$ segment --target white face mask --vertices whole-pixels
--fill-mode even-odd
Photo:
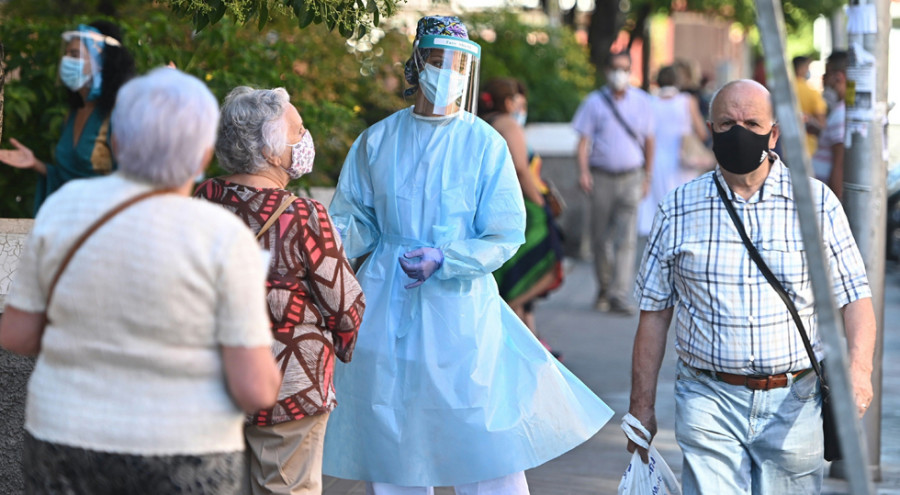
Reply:
[[[527,112],[523,111],[519,111],[517,112],[513,112],[511,115],[521,127],[524,127],[527,121]]]
[[[629,72],[622,69],[618,69],[614,70],[607,71],[607,77],[609,84],[613,89],[617,91],[621,91],[625,89],[629,82]]]
[[[419,76],[419,86],[423,91],[427,99],[433,103],[436,107],[445,107],[455,102],[462,95],[466,88],[467,77],[454,70],[448,69],[442,69],[426,63],[424,69]]]
[[[291,180],[295,180],[312,171],[315,154],[315,147],[310,133],[307,129],[300,141],[292,145],[287,145],[292,148],[291,157],[291,166],[286,170]]]

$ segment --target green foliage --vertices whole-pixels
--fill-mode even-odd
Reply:
[[[180,69],[203,79],[220,101],[236,86],[245,85],[265,88],[286,87],[317,144],[316,170],[311,175],[303,178],[304,185],[334,184],[346,153],[355,138],[365,127],[401,106],[399,91],[393,94],[385,91],[381,78],[360,73],[362,69],[385,72],[390,69],[390,62],[372,53],[349,53],[345,39],[321,26],[312,26],[299,32],[283,20],[273,23],[269,32],[260,34],[254,28],[224,23],[191,36],[186,27],[176,28],[161,12],[134,30],[127,29],[126,43],[150,54],[148,66],[159,65],[172,59]],[[406,38],[390,35],[379,42],[380,54],[385,52],[384,46],[408,45]],[[138,41],[129,44],[128,38]]]
[[[555,28],[530,26],[520,21],[515,13],[508,11],[494,11],[470,15],[465,20],[469,28],[470,37],[482,45],[481,81],[485,82],[494,77],[513,77],[523,81],[529,92],[529,120],[545,122],[565,122],[570,120],[583,97],[595,87],[594,71],[590,64],[587,49],[577,43],[572,32],[567,28]]]
[[[371,32],[366,39],[349,41],[324,26],[311,26],[300,31],[286,18],[275,19],[262,34],[255,27],[224,22],[198,33],[176,19],[165,9],[144,7],[131,12],[127,18],[140,21],[116,21],[123,29],[124,44],[134,55],[139,73],[173,61],[180,69],[203,80],[220,101],[236,86],[245,85],[264,88],[285,87],[316,141],[317,154],[315,170],[293,186],[334,185],[349,147],[364,128],[403,106],[400,63],[411,50],[409,39],[398,33]],[[6,116],[3,148],[9,148],[8,138],[14,137],[33,149],[39,159],[50,161],[68,109],[62,87],[57,81],[57,69],[62,46],[59,34],[79,23],[95,20],[82,16],[59,18],[16,18],[14,23],[7,16],[0,24],[0,38],[6,46],[6,63],[12,79],[6,85]],[[0,176],[0,217],[30,217],[36,174],[32,171],[18,171],[2,164]],[[214,164],[208,175],[222,173]]]
[[[259,30],[263,29],[271,17],[293,16],[299,28],[305,28],[312,24],[325,25],[330,32],[336,28],[343,37],[348,38],[356,34],[360,36],[378,26],[382,17],[389,17],[396,12],[398,0],[166,0],[173,11],[182,16],[189,17],[195,29],[199,31],[218,22],[227,14],[238,23],[243,24],[255,19]]]
[[[203,80],[220,101],[236,86],[285,87],[314,137],[318,154],[313,173],[301,179],[295,186],[334,185],[350,145],[363,129],[409,103],[403,100],[403,65],[412,48],[407,35],[394,31],[370,30],[365,37],[348,39],[324,25],[311,25],[301,31],[290,17],[273,15],[262,33],[257,26],[227,21],[197,32],[167,8],[137,1],[116,3],[125,46],[133,53],[139,73],[173,61],[178,68]],[[56,72],[62,47],[60,33],[97,18],[80,11],[61,17],[49,6],[59,0],[12,0],[0,6],[0,38],[6,46],[5,64],[10,76],[6,86],[4,148],[10,148],[8,138],[15,137],[34,150],[37,157],[50,162],[68,109]],[[586,50],[575,42],[572,31],[524,25],[511,13],[492,12],[467,18],[473,38],[483,45],[482,82],[493,76],[519,77],[529,88],[531,121],[568,121],[583,96],[594,87],[593,73],[588,64]],[[0,217],[29,217],[37,173],[0,166]],[[492,43],[479,34],[491,31],[496,35]],[[222,173],[214,164],[208,175]]]
[[[9,79],[5,86],[4,130],[3,137],[7,142],[10,137],[14,137],[33,150],[39,159],[51,160],[57,139],[61,132],[66,111],[65,97],[61,87],[57,85],[57,69],[61,48],[60,27],[48,24],[28,25],[22,22],[1,22],[0,27],[0,40],[3,40],[6,51],[5,63]],[[0,217],[30,217],[37,176],[33,171],[15,169],[0,163]]]
[[[819,58],[820,55],[817,50],[814,42],[813,23],[809,23],[800,26],[787,35],[785,42],[786,42],[785,51],[788,62],[796,56],[809,56],[815,59]]]

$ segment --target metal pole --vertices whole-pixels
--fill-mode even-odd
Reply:
[[[837,9],[831,16],[829,20],[830,27],[832,51],[837,50],[846,50],[848,46],[847,31],[847,16],[845,11],[841,9]]]
[[[877,325],[877,333],[872,378],[874,395],[871,405],[863,419],[872,474],[875,480],[881,480],[880,452],[881,448],[882,378],[884,311],[887,149],[885,131],[887,120],[888,37],[890,32],[889,0],[852,0],[847,12],[847,38],[850,57],[847,73],[846,125],[844,169],[844,207],[865,264],[872,293]],[[832,475],[841,476],[850,467],[836,462],[832,467]]]
[[[857,419],[848,371],[848,361],[842,321],[838,316],[832,288],[831,278],[824,255],[824,248],[813,201],[809,178],[811,162],[805,146],[794,87],[793,71],[789,71],[784,48],[784,19],[780,0],[756,0],[758,27],[765,54],[765,59],[776,115],[778,119],[785,158],[790,170],[793,191],[815,303],[819,333],[823,340],[827,355],[826,363],[839,438],[848,471],[851,491],[854,495],[874,494],[874,488],[866,469],[867,461],[861,424]]]

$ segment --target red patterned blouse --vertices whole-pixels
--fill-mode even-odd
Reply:
[[[302,198],[295,200],[259,240],[261,246],[271,254],[267,284],[267,297],[272,330],[274,337],[273,352],[283,374],[277,405],[250,416],[250,422],[259,425],[271,425],[332,411],[336,405],[333,381],[334,356],[344,362],[350,362],[365,305],[364,295],[348,262],[325,207],[314,199]],[[237,215],[256,233],[290,193],[282,189],[261,189],[240,185],[215,178],[206,181],[198,187],[195,196],[220,204]]]

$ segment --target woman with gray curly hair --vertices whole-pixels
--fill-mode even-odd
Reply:
[[[26,494],[107,494],[239,494],[244,462],[243,415],[275,403],[280,374],[269,351],[273,339],[268,331],[260,253],[253,238],[240,221],[215,206],[189,198],[196,177],[211,160],[219,112],[215,98],[200,80],[167,67],[131,80],[120,89],[111,118],[113,147],[119,170],[103,178],[70,181],[50,197],[39,212],[20,262],[0,326],[0,345],[15,353],[38,356],[28,387],[23,463]]]
[[[248,447],[250,492],[256,495],[269,493],[288,494],[321,494],[322,453],[327,417],[336,405],[333,377],[334,358],[349,363],[365,305],[364,296],[345,255],[339,238],[323,205],[312,199],[295,197],[285,189],[289,181],[311,172],[315,152],[312,138],[284,88],[266,89],[239,87],[226,96],[215,151],[220,164],[230,175],[201,183],[196,195],[218,203],[235,213],[256,234],[261,247],[271,255],[267,280],[267,295],[271,330],[275,340],[272,350],[284,375],[275,406],[257,411],[249,417],[245,432]]]

